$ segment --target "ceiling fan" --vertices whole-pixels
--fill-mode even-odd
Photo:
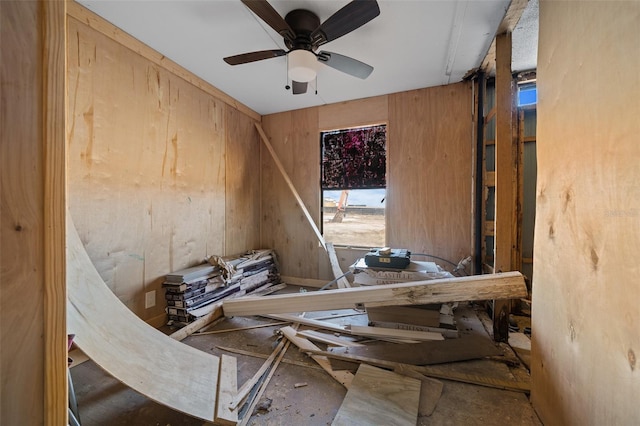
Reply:
[[[363,79],[368,78],[374,67],[350,57],[327,51],[316,52],[319,46],[332,41],[349,33],[369,22],[381,13],[376,0],[354,0],[332,15],[321,24],[317,15],[310,11],[303,9],[292,10],[284,18],[265,0],[241,0],[249,9],[283,37],[287,51],[280,49],[258,51],[225,57],[224,61],[232,66],[287,55],[288,75],[292,82],[293,95],[306,93],[308,82],[316,79],[316,64],[319,62],[345,73]]]

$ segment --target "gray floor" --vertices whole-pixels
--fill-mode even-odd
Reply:
[[[252,413],[248,425],[330,425],[346,393],[345,389],[319,368],[315,362],[291,346],[269,383],[261,402],[262,410]],[[150,400],[125,386],[104,372],[90,360],[71,369],[81,420],[83,426],[142,425],[158,426],[203,425],[203,421],[174,411]],[[444,380],[444,389],[432,416],[418,418],[418,425],[541,425],[526,394]],[[283,325],[203,336],[190,336],[184,343],[213,354],[226,353],[219,347],[229,347],[267,356],[272,352],[278,338],[274,332]],[[503,362],[494,358],[445,364],[438,366],[443,372],[452,371],[488,376],[506,380],[527,380],[529,374],[523,366],[513,366],[511,362]],[[477,308],[461,307],[455,312],[461,333],[482,333],[490,339],[476,313],[485,314]],[[240,386],[263,365],[264,359],[232,353],[238,359],[238,382]],[[236,328],[274,322],[261,317],[236,317],[226,319],[215,326],[215,330]],[[348,323],[355,320],[366,322],[366,315],[336,319],[331,322]],[[518,358],[502,344],[506,359],[513,361]],[[306,383],[306,387],[294,387],[300,383]]]

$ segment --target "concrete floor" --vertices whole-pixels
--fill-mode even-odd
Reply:
[[[290,346],[263,395],[263,410],[252,414],[248,425],[330,425],[346,393],[345,389],[294,346]],[[203,421],[175,411],[154,402],[123,385],[103,371],[90,360],[70,369],[77,397],[82,426],[144,425],[155,426],[180,426],[203,425]],[[418,425],[541,425],[525,394],[445,380],[444,385],[442,394],[432,415],[419,418]],[[282,324],[267,327],[209,335],[187,337],[184,343],[213,354],[227,353],[219,347],[229,347],[269,356],[278,340],[275,332]],[[506,380],[528,380],[528,373],[522,365],[513,367],[492,358],[439,365],[439,369],[489,376]],[[478,315],[484,312],[461,305],[457,310],[458,329],[463,333],[482,333],[490,339]],[[251,377],[265,361],[260,358],[232,353],[238,360],[238,382],[239,386]],[[251,326],[275,321],[259,317],[236,317],[226,319],[211,329],[218,330]],[[366,314],[336,319],[331,322],[346,324],[356,321],[367,323]],[[507,359],[516,360],[515,356],[506,345],[501,345]],[[304,383],[308,385],[296,388],[294,384]],[[149,354],[149,362],[153,362],[153,354]],[[308,316],[319,316],[325,312]],[[336,313],[352,312],[356,311],[341,311]]]

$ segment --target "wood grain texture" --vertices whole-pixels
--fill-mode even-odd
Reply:
[[[45,352],[47,360],[45,364],[45,399],[46,425],[55,426],[68,423],[68,392],[64,392],[68,385],[66,307],[66,260],[65,256],[66,236],[65,216],[66,212],[66,134],[65,130],[66,104],[66,2],[43,2],[44,48],[44,183],[44,209],[45,213],[44,232],[44,267],[45,301],[44,309],[45,325]]]
[[[425,341],[444,340],[442,333],[424,331],[420,331],[397,329],[381,327],[358,326],[352,325],[350,329],[352,333],[361,336],[377,338],[390,338],[405,339],[419,341]]]
[[[471,85],[466,82],[399,93],[389,96],[388,156],[387,211],[387,246],[407,248],[414,253],[432,254],[456,262],[473,252],[472,229],[472,208],[473,134]]]
[[[238,101],[232,98],[225,93],[198,77],[162,54],[152,49],[146,45],[110,23],[73,0],[68,0],[68,15],[110,38],[116,42],[124,46],[153,63],[165,69],[172,74],[181,78],[203,91],[226,103],[231,107],[256,120],[260,120],[260,115]]]
[[[398,425],[415,426],[417,421],[421,382],[422,381],[365,364],[361,364],[332,424],[333,426],[382,425]]]
[[[56,196],[64,163],[57,164],[60,144],[59,136],[52,128],[54,117],[61,113],[60,100],[51,97],[59,87],[61,76],[51,68],[51,75],[45,70],[56,65],[59,38],[44,43],[45,34],[50,30],[52,36],[58,36],[56,6],[46,11],[42,1],[2,1],[0,7],[0,191],[0,425],[47,425],[47,407],[52,408],[52,421],[65,422],[66,378],[59,377],[65,365],[59,363],[63,341],[54,341],[64,331],[64,308],[60,304],[60,292],[64,293],[64,284],[46,280],[59,278],[59,264],[51,251],[58,242],[46,227],[51,224],[45,213],[45,206],[55,209],[60,200]],[[48,350],[54,351],[48,365]],[[49,325],[45,313],[52,315]],[[45,57],[45,50],[54,57]],[[47,114],[46,106],[54,109]],[[56,397],[50,392],[61,392]],[[48,183],[47,178],[55,179]]]
[[[347,288],[351,287],[351,285],[344,275],[339,263],[333,243],[326,243],[326,245],[329,261],[334,277],[337,281],[337,288]]]
[[[349,389],[354,377],[352,373],[342,370],[333,370],[329,361],[325,356],[319,355],[311,355],[311,358],[315,361],[330,375],[337,381],[346,388]],[[317,351],[319,348],[302,336],[298,336],[296,330],[292,327],[288,326],[281,329],[282,332],[290,342],[297,346],[302,351]]]
[[[472,252],[472,203],[473,139],[471,83],[460,83],[452,85],[407,92],[319,107],[268,115],[263,118],[262,125],[291,179],[315,220],[319,224],[320,204],[320,132],[324,130],[387,123],[388,184],[387,199],[387,245],[406,247],[417,253],[435,254],[456,261]],[[325,256],[319,256],[318,245],[313,234],[304,228],[303,217],[290,213],[297,208],[287,192],[286,183],[277,176],[277,171],[263,153],[262,182],[262,245],[276,248],[283,260],[283,274],[305,278],[330,278],[331,270]]]
[[[318,108],[319,120],[319,130],[324,131],[337,130],[356,127],[368,126],[387,123],[389,118],[388,103],[388,97],[387,95],[370,98],[336,103],[322,106]]]
[[[371,287],[362,287],[260,297],[247,297],[240,299],[225,301],[223,305],[225,316],[272,314],[292,312],[351,308],[360,303],[370,306],[386,306],[417,305],[433,303],[443,303],[457,301],[488,300],[499,298],[515,298],[524,297],[527,293],[523,276],[518,272],[422,281]]]
[[[638,253],[640,249],[640,111],[639,92],[640,47],[637,23],[640,19],[640,2],[562,2],[542,1],[540,5],[540,30],[538,70],[537,155],[538,173],[535,232],[532,321],[532,402],[543,423],[572,425],[637,424],[640,417],[640,364],[639,301],[640,297]],[[566,68],[580,66],[569,78]]]
[[[272,247],[281,258],[281,274],[306,278],[318,278],[318,259],[321,252],[326,260],[326,255],[308,221],[265,147],[261,151],[262,166],[261,171],[262,198],[261,203],[262,216],[261,229],[261,242],[263,247]],[[283,167],[316,225],[320,225],[320,201],[319,190],[320,162],[319,158],[320,152],[317,108],[300,110],[265,116],[262,121],[262,127]]]
[[[128,386],[155,401],[182,412],[212,422],[215,414],[219,365],[219,358],[178,342],[146,324],[120,302],[105,284],[89,258],[69,216],[67,226],[67,275],[68,297],[67,317],[69,333],[77,335],[74,340],[78,347],[103,369]]]
[[[238,421],[238,411],[230,408],[232,402],[237,390],[237,358],[222,354],[220,358],[220,370],[219,375],[217,405],[215,423],[221,425],[236,425]]]
[[[131,310],[144,319],[154,318],[164,313],[164,301],[159,296],[153,308],[145,309],[145,293],[154,290],[162,296],[161,282],[167,273],[199,263],[208,256],[225,254],[227,248],[241,251],[258,246],[260,225],[258,140],[251,118],[103,34],[70,16],[68,30],[68,86],[69,112],[67,117],[69,166],[68,173],[69,207],[88,252],[107,285]]]
[[[260,182],[259,178],[260,158],[260,142],[254,126],[255,121],[233,108],[225,108],[225,127],[226,131],[225,162],[226,177],[225,184],[225,253],[243,253],[248,250],[260,248]]]

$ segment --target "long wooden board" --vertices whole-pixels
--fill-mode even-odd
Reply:
[[[371,287],[350,288],[262,297],[248,297],[223,302],[224,316],[243,315],[254,315],[350,308],[357,304],[364,304],[368,307],[376,306],[414,305],[460,301],[483,300],[517,298],[526,296],[527,291],[522,274],[516,271],[504,273],[412,282]]]
[[[379,343],[360,347],[340,348],[331,348],[330,351],[336,354],[348,354],[412,365],[426,365],[462,361],[483,358],[489,356],[496,356],[502,353],[492,342],[488,336],[481,337],[472,335],[454,339],[447,339],[439,341],[432,341],[417,343],[400,350],[397,344],[387,343]]]
[[[74,341],[82,351],[107,372],[131,388],[155,401],[174,409],[210,422],[214,421],[219,365],[219,358],[178,342],[142,321],[123,304],[104,283],[86,252],[69,215],[67,221],[67,286],[68,290],[67,319],[68,333],[76,334]]]
[[[331,426],[384,425],[403,425],[412,426],[416,425],[417,421],[421,382],[422,381],[365,364],[361,364]]]

